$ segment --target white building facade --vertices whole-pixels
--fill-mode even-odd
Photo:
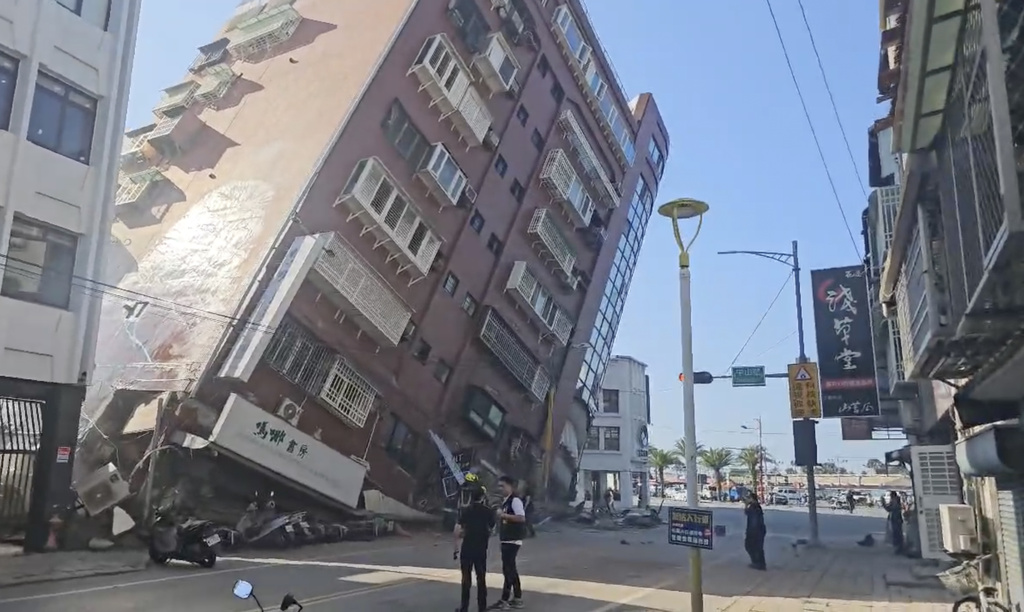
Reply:
[[[104,250],[110,242],[118,164],[124,128],[141,0],[0,0],[0,262],[3,272],[0,288],[0,378],[66,385],[86,385],[91,375],[100,301],[105,290],[101,284]]]
[[[647,505],[649,498],[649,460],[650,390],[646,364],[627,356],[614,356],[610,361],[603,380],[600,406],[591,426],[581,463],[580,498],[585,493],[601,504],[608,489],[618,492],[617,508]]]

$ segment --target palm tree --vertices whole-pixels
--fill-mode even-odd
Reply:
[[[760,473],[762,464],[766,466],[774,461],[769,453],[762,446],[756,445],[752,445],[741,449],[736,459],[738,463],[746,468],[751,475],[753,485],[756,488],[760,481]]]
[[[652,447],[649,449],[648,458],[650,466],[655,469],[660,493],[664,496],[664,473],[666,468],[679,464],[679,458],[674,450],[665,450]]]
[[[732,450],[725,448],[710,448],[704,449],[700,452],[699,458],[703,465],[712,471],[716,482],[716,495],[721,496],[721,487],[723,479],[722,475],[722,471],[735,463],[736,458]]]
[[[685,465],[687,455],[686,450],[686,444],[684,439],[678,439],[675,443],[673,451],[678,457],[681,464]],[[696,453],[699,456],[704,449],[704,445],[700,443],[697,443]]]

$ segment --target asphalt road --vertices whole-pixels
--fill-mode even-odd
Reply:
[[[428,535],[411,538],[394,538],[371,543],[348,543],[308,547],[291,551],[247,553],[244,558],[223,558],[212,571],[185,566],[153,567],[139,573],[0,589],[0,612],[124,612],[142,610],[157,612],[260,612],[254,601],[235,600],[230,590],[237,579],[249,580],[266,610],[278,610],[282,595],[290,591],[312,612],[323,610],[417,612],[455,609],[458,596],[457,576],[451,557],[451,543],[447,536]],[[628,603],[647,590],[677,584],[686,573],[686,551],[666,544],[666,529],[605,531],[570,526],[556,526],[527,541],[520,560],[529,608],[570,612],[602,612],[631,609]],[[715,522],[726,526],[727,533],[705,557],[705,575],[748,571],[741,538],[743,515],[739,506],[715,506]],[[876,515],[823,512],[819,519],[823,541],[860,539],[866,533],[884,531],[884,519]],[[766,517],[774,548],[788,547],[791,540],[806,536],[807,514],[799,509],[769,509]],[[501,572],[495,545],[491,555],[490,572]],[[497,597],[498,576],[491,576],[492,599]]]

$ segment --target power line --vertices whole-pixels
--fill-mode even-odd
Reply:
[[[794,273],[790,272],[787,276],[779,290],[775,296],[771,301],[769,305],[740,349],[730,364],[725,370],[727,372],[738,360],[754,336],[761,326],[788,285],[788,284]]]
[[[804,115],[808,125],[820,159],[822,164],[836,204],[838,208],[852,245],[859,260],[861,256],[860,250],[842,204],[837,188],[815,128],[804,96],[799,84],[792,61],[787,48],[776,16],[770,0],[765,0],[779,41],[781,46],[788,69],[801,104]]]
[[[780,346],[785,342],[797,334],[797,330],[794,330],[778,341],[757,355],[756,358],[759,358],[774,350]]]
[[[836,103],[815,39],[808,19],[803,0],[798,0],[798,4],[802,17],[824,84],[827,93],[852,166],[864,198],[868,199],[868,193],[853,152]]]

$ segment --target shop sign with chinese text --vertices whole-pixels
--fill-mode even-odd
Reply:
[[[245,461],[251,462],[284,478],[352,508],[357,506],[367,468],[353,459],[334,450],[316,439],[234,393],[229,396],[210,438],[212,444]]]
[[[813,306],[816,334],[823,418],[862,417],[878,417],[880,413],[874,356],[870,301],[864,267],[858,265],[846,267],[812,271]]]

